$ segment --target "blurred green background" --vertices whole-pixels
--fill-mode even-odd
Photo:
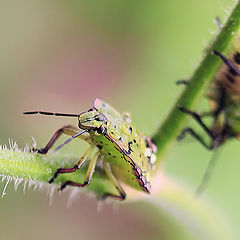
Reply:
[[[175,80],[186,79],[190,76],[197,65],[205,48],[213,37],[212,31],[216,31],[217,27],[213,20],[217,16],[224,20],[226,9],[233,4],[234,0],[189,1],[191,0],[131,1],[119,0],[115,1],[105,0],[80,1],[74,0],[64,1],[28,0],[18,1],[1,1],[0,16],[1,35],[0,46],[0,107],[1,111],[0,138],[1,145],[7,143],[9,138],[16,140],[19,145],[32,144],[32,135],[40,146],[44,145],[56,129],[69,122],[76,123],[75,119],[70,119],[39,116],[23,116],[22,111],[39,110],[73,113],[78,113],[90,108],[95,97],[99,97],[112,105],[120,111],[129,111],[137,127],[149,135],[154,132],[166,116],[182,90],[184,86],[175,86]],[[130,204],[114,204],[103,205],[102,211],[98,212],[96,199],[82,194],[67,208],[69,193],[55,194],[53,204],[49,206],[49,198],[47,194],[29,188],[24,195],[21,185],[16,193],[12,184],[8,184],[6,196],[0,200],[0,226],[1,238],[10,239],[68,239],[159,239],[160,234],[164,239],[164,231],[159,226],[151,206],[138,203]],[[225,145],[222,150],[211,180],[202,197],[207,198],[234,230],[236,235],[240,235],[239,225],[240,219],[240,196],[238,187],[240,183],[239,171],[240,167],[239,154],[239,143],[234,140]],[[190,194],[194,192],[212,155],[190,138],[183,143],[175,143],[168,154],[162,166],[171,180],[189,188]],[[77,142],[67,145],[64,151],[77,151],[81,154],[83,144]],[[4,181],[0,190],[6,185]],[[149,208],[149,213],[145,208]]]

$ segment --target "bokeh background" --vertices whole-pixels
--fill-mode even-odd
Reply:
[[[7,144],[10,137],[20,145],[32,144],[32,135],[39,146],[43,146],[57,128],[66,123],[76,123],[75,119],[70,119],[39,116],[23,116],[21,112],[29,110],[42,110],[72,113],[78,113],[90,108],[95,97],[103,99],[120,111],[129,111],[138,128],[150,136],[165,118],[184,86],[175,86],[175,80],[188,78],[196,67],[204,50],[207,46],[217,28],[213,20],[218,16],[223,21],[228,7],[233,4],[234,0],[189,1],[191,0],[131,1],[119,0],[115,1],[105,0],[79,1],[75,0],[61,1],[31,0],[16,1],[0,1],[0,27],[1,31],[0,44],[0,107],[1,111],[0,144]],[[15,192],[11,183],[6,190],[7,194],[0,201],[0,235],[2,239],[37,239],[154,239],[168,239],[160,225],[165,220],[157,218],[151,204],[133,203],[104,205],[99,213],[96,199],[82,194],[67,207],[69,192],[54,195],[53,203],[49,205],[49,197],[47,193],[27,189],[24,195],[21,185]],[[230,225],[236,235],[240,235],[239,225],[240,219],[239,141],[233,140],[225,145],[222,150],[211,180],[202,198],[208,199],[221,215],[226,217],[226,225]],[[194,192],[212,155],[190,138],[183,143],[175,143],[164,160],[162,168],[170,180],[188,188],[190,193]],[[78,142],[67,145],[64,151],[77,151],[81,154],[83,145]],[[0,190],[4,189],[6,182],[0,184]]]

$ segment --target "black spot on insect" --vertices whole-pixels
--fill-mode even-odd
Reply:
[[[136,140],[134,138],[133,142],[136,143]]]
[[[115,154],[113,157],[114,158],[116,158]]]
[[[234,61],[238,64],[240,64],[240,53],[238,52],[236,53],[235,53],[234,57]]]
[[[132,165],[131,161],[128,160],[130,159],[126,159],[126,155],[123,154],[122,157],[123,155],[124,160]]]
[[[131,153],[132,151],[133,153],[132,147],[131,149],[131,144],[133,144],[133,142],[131,141],[129,142],[128,143],[128,148],[127,152],[124,148],[123,151],[126,155],[127,155]]]
[[[116,127],[118,126],[114,125],[114,129],[118,128]]]
[[[100,144],[103,144],[102,140],[101,142],[100,140]]]
[[[97,145],[97,148],[100,150],[104,147],[100,145]]]
[[[235,81],[235,79],[231,76],[228,74],[226,76],[227,80],[231,83],[234,83]]]
[[[130,127],[129,130],[130,133],[132,133],[132,127]]]
[[[122,138],[120,137],[118,138],[121,143],[122,139]]]
[[[111,153],[109,151],[108,155],[111,156]]]
[[[140,159],[142,156],[141,152],[139,155]]]
[[[114,135],[114,132],[112,131],[111,130],[111,134]]]

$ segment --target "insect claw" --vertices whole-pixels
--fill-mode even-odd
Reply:
[[[185,134],[184,133],[180,134],[177,138],[177,142],[178,140],[179,142],[183,140],[185,138]]]
[[[48,151],[44,149],[36,149],[36,152],[39,154],[46,154]]]
[[[182,104],[178,104],[178,107],[180,111],[185,112],[188,110],[184,108]]]
[[[30,152],[35,153],[39,150],[36,148],[32,148],[31,147]]]
[[[55,177],[54,177],[50,179],[48,183],[51,184],[55,181]]]
[[[190,82],[187,80],[179,80],[174,83],[177,85],[183,85],[188,86]]]
[[[59,192],[63,191],[64,187],[65,189],[67,185],[67,181],[66,183],[62,184],[58,190]]]

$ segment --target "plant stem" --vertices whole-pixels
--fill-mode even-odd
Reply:
[[[212,50],[217,50],[223,54],[227,55],[237,40],[240,34],[240,2],[238,2],[232,12],[225,25],[221,30],[218,35],[212,43],[206,50],[202,61],[190,79],[189,83],[173,107],[166,119],[153,136],[153,140],[158,148],[157,156],[157,160],[156,164],[160,165],[159,164],[162,160],[164,154],[170,145],[176,138],[183,126],[186,115],[181,112],[178,108],[178,105],[181,104],[185,107],[191,109],[199,98],[203,97],[205,95],[203,93],[206,88],[213,80],[222,63],[220,59],[214,55],[212,55]]]
[[[3,178],[7,177],[17,182],[22,181],[28,181],[33,184],[40,182],[48,182],[53,176],[59,167],[66,167],[73,166],[78,159],[78,157],[56,153],[50,153],[46,155],[35,154],[28,151],[20,151],[16,146],[12,149],[7,149],[5,148],[0,150],[0,174]],[[88,186],[87,191],[94,192],[97,196],[101,197],[105,193],[116,194],[116,190],[114,188],[112,184],[108,179],[101,168],[97,167],[92,180],[91,184]],[[66,174],[59,175],[55,182],[56,183],[63,183],[67,181],[71,181],[83,183],[87,170],[87,166],[82,166],[77,172]]]

